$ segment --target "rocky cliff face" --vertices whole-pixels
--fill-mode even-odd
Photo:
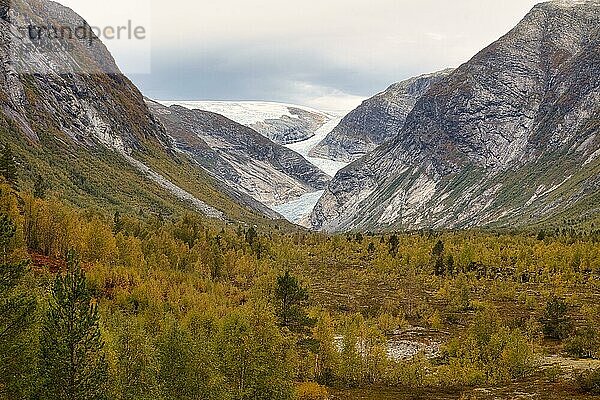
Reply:
[[[513,30],[446,77],[431,86],[416,104],[396,138],[340,172],[334,179],[312,214],[312,224],[315,229],[336,230],[351,228],[444,228],[498,225],[526,225],[567,215],[585,218],[600,213],[600,87],[600,2],[596,0],[582,1],[553,1],[537,5]]]
[[[89,28],[82,18],[69,9],[53,2],[38,0],[6,0],[7,16],[0,20],[1,49],[0,84],[3,95],[1,99],[2,111],[14,120],[33,141],[39,140],[37,131],[58,132],[79,143],[92,146],[98,143],[128,151],[143,148],[145,143],[152,142],[166,145],[167,137],[162,127],[150,114],[144,104],[142,96],[135,86],[121,74],[112,57],[100,40],[90,37],[79,40],[64,33],[65,39],[50,39],[46,33],[29,34],[28,27],[32,26],[36,29],[57,28],[68,28],[72,33],[78,28]]]
[[[216,113],[198,110],[193,110],[176,105],[168,107],[149,101],[150,109],[164,124],[178,149],[187,153],[217,179],[223,181],[263,203],[272,206],[284,203],[308,193],[324,189],[330,178],[298,154],[272,141],[253,130]]]
[[[355,161],[385,142],[394,138],[403,126],[407,116],[412,110],[417,102],[427,91],[431,85],[450,74],[453,70],[445,70],[439,72],[413,78],[394,84],[384,91],[366,100],[357,108],[344,117],[338,126],[318,145],[311,152],[311,156],[347,162]]]
[[[256,220],[261,219],[257,212],[274,219],[280,217],[248,196],[229,187],[223,188],[187,157],[178,153],[161,122],[151,114],[140,92],[119,70],[107,49],[92,33],[85,21],[71,10],[54,2],[45,0],[0,0],[0,141],[2,145],[10,145],[19,158],[22,186],[30,186],[37,175],[41,175],[60,196],[74,203],[136,212],[141,210],[161,214],[193,209],[213,218]],[[73,34],[78,31],[87,35]]]

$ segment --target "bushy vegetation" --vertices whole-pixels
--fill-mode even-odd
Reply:
[[[522,380],[536,374],[548,339],[561,350],[578,357],[598,358],[597,307],[593,300],[600,291],[600,237],[594,235],[502,234],[487,232],[421,232],[381,235],[367,233],[337,236],[219,223],[191,214],[166,219],[154,214],[107,214],[68,206],[50,190],[37,190],[36,195],[7,184],[0,188],[0,241],[3,265],[0,269],[0,398],[155,399],[325,399],[328,386],[341,388],[379,386],[452,390],[481,385],[497,385]],[[389,356],[392,337],[418,341],[410,332],[427,333],[432,347],[397,357]],[[594,375],[581,376],[579,386],[593,388]]]
[[[596,370],[587,371],[577,374],[576,380],[578,387],[582,392],[596,395],[600,395],[600,369],[594,369]]]

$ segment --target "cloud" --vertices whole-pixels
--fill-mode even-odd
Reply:
[[[390,83],[419,74],[459,65],[514,26],[536,2],[531,0],[456,0],[451,2],[435,0],[305,0],[301,2],[284,2],[276,0],[152,0],[152,73],[131,76],[145,94],[157,98],[267,100],[333,105],[337,101],[347,104],[385,89]],[[63,0],[91,21],[110,18],[111,14],[104,3],[96,0]],[[121,66],[129,54],[135,59],[135,52],[121,49],[116,57]],[[121,4],[151,0],[119,0]],[[134,21],[139,13],[128,10]]]
[[[336,113],[346,113],[361,104],[365,97],[348,94],[338,89],[329,87],[316,85],[309,82],[296,81],[294,82],[289,82],[289,88],[287,93],[290,93],[290,98],[293,103],[303,104],[310,107],[321,110]]]
[[[430,38],[435,41],[442,41],[447,40],[447,36],[443,34],[432,32],[429,32],[425,33],[425,37],[426,35],[429,39]]]

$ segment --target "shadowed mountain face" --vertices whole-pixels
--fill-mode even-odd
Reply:
[[[413,78],[392,85],[386,90],[366,100],[357,108],[344,117],[337,127],[317,146],[311,152],[311,156],[331,159],[339,161],[350,162],[357,160],[385,142],[394,138],[403,126],[408,115],[414,107],[418,99],[424,95],[431,85],[450,74],[452,70],[443,71]]]
[[[41,0],[0,0],[0,85],[0,143],[11,146],[19,162],[19,178],[23,188],[31,187],[38,174],[48,183],[56,194],[77,205],[101,207],[106,210],[168,214],[176,212],[196,211],[213,218],[238,221],[262,221],[264,217],[275,218],[279,216],[246,194],[216,181],[186,155],[179,153],[160,121],[151,114],[140,92],[119,70],[110,54],[98,39],[89,37],[82,39],[67,35],[57,39],[44,34],[31,37],[27,26],[76,30],[89,28],[82,18],[69,9],[51,1]]]
[[[192,110],[179,106],[166,107],[154,102],[148,102],[150,109],[164,124],[178,149],[188,154],[211,175],[263,203],[272,206],[284,203],[308,193],[324,189],[331,178],[298,154],[272,141],[250,128],[235,122],[219,114],[198,110]]]
[[[554,1],[538,5],[511,31],[446,77],[433,84],[417,102],[396,138],[337,174],[311,216],[313,228],[328,230],[355,228],[443,228],[497,225],[525,225],[563,217],[589,218],[600,213],[600,1],[591,0],[578,2]]]

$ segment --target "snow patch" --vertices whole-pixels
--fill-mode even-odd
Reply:
[[[328,175],[333,177],[340,170],[347,166],[349,163],[336,161],[328,159],[317,158],[308,156],[311,150],[317,145],[338,125],[342,118],[340,115],[331,119],[319,129],[316,131],[314,136],[307,140],[287,145],[286,147],[298,153],[310,162]],[[291,201],[271,208],[283,216],[288,220],[297,224],[305,224],[314,208],[325,191],[316,191],[318,192],[308,193],[297,199]]]
[[[294,108],[321,115],[328,121],[316,131],[314,136],[306,140],[285,146],[300,154],[310,162],[332,177],[341,169],[349,164],[345,162],[340,162],[328,159],[309,157],[309,152],[327,136],[340,122],[345,114],[332,114],[304,106],[284,103],[251,101],[158,101],[165,106],[178,105],[190,109],[197,109],[216,113],[224,116],[238,123],[248,126],[271,119],[280,119],[284,117],[299,118],[291,113],[290,108]]]

